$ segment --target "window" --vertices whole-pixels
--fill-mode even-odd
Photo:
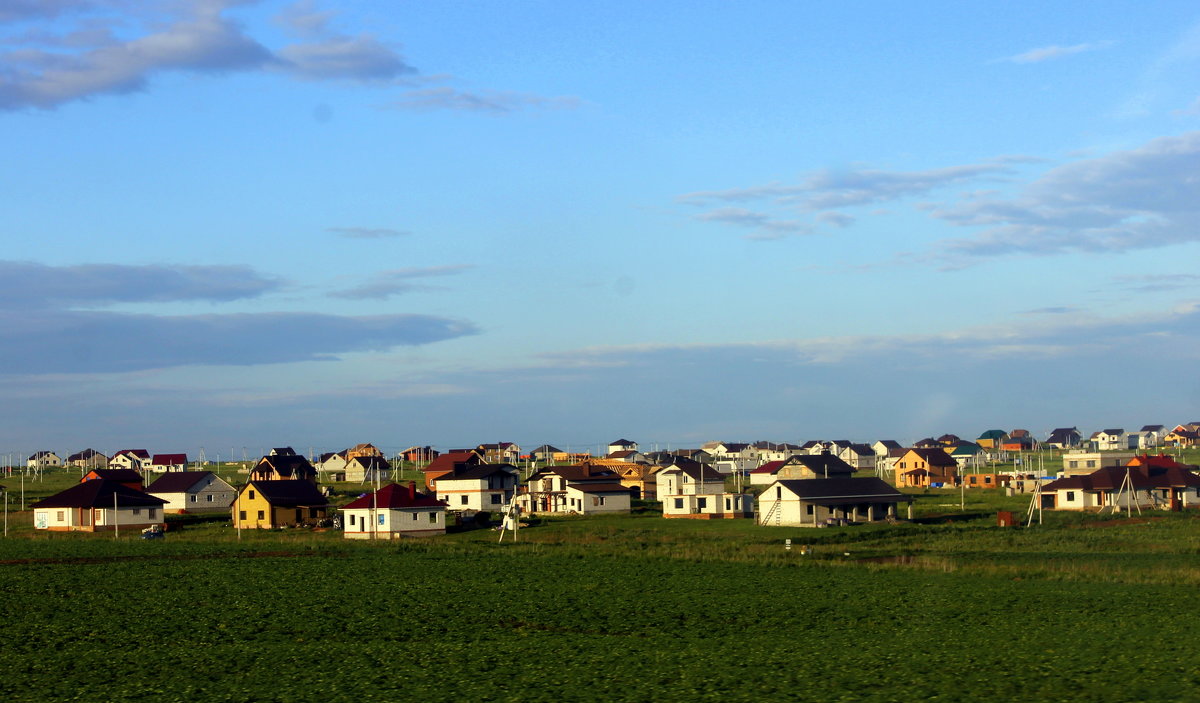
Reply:
[[[683,509],[683,502],[684,502],[682,498],[674,498],[674,509]]]
[[[806,506],[806,514],[809,515],[813,515],[814,511],[814,506],[810,504]]]
[[[1069,502],[1073,502],[1075,499],[1075,493],[1072,491],[1068,491],[1066,494],[1066,501]]]
[[[725,500],[725,511],[730,511],[731,509],[731,501],[728,497]]]
[[[207,502],[214,502],[214,495],[212,494],[207,494],[206,497]]]
[[[501,496],[498,494],[494,494],[490,496],[490,500],[491,504],[496,505],[501,504]]]
[[[254,500],[256,496],[255,497],[255,492],[254,490],[250,490],[248,496],[250,500]]]
[[[468,503],[468,496],[464,495],[463,494],[460,498],[460,504],[465,505]]]
[[[193,503],[197,502],[197,496],[193,494],[189,496],[189,502]]]
[[[599,504],[599,498],[597,497],[593,497],[593,506],[598,506]]]
[[[351,514],[349,518],[349,525],[354,527],[357,523],[357,517],[355,514]]]
[[[262,520],[266,517],[264,511],[260,510],[258,511],[257,512],[257,520]]]
[[[56,520],[59,522],[63,522],[65,519],[65,511],[57,511],[56,514]]]
[[[1074,460],[1072,460],[1068,462],[1069,468],[1077,468],[1078,466],[1078,461]]]
[[[134,508],[132,511],[133,516],[140,516],[141,512],[139,508]]]
[[[428,515],[430,523],[435,524],[438,522],[438,512],[429,512]]]
[[[707,506],[707,498],[703,497],[697,498],[697,504],[698,510],[705,510]]]
[[[418,518],[418,514],[414,512],[414,513],[411,514],[413,522],[414,520],[415,522]]]
[[[157,519],[156,513],[156,509],[151,507],[148,511],[148,515],[149,519],[153,520]]]
[[[239,520],[241,521],[245,521],[246,519],[246,511],[239,511]]]
[[[605,499],[602,495],[600,498],[599,496],[599,505],[603,506],[605,503]]]

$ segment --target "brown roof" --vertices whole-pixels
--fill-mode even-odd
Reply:
[[[114,504],[114,495],[118,508],[139,507],[156,507],[168,501],[128,487],[118,482],[104,479],[97,479],[80,483],[31,505],[30,508],[66,508],[71,507],[86,508],[111,508]]]
[[[181,472],[168,472],[145,489],[147,493],[178,493],[185,492],[213,474],[209,471],[185,471]]]
[[[250,482],[249,486],[257,490],[271,505],[279,507],[315,507],[328,505],[328,500],[315,485],[306,481],[290,480],[263,480]]]

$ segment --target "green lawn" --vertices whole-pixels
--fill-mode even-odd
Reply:
[[[1194,610],[1200,579],[1200,522],[1194,514],[1091,516],[1046,513],[1046,524],[1028,529],[995,527],[994,509],[1024,504],[1024,499],[967,491],[967,512],[959,512],[957,490],[918,495],[915,524],[815,529],[756,526],[749,521],[665,520],[653,514],[550,519],[498,544],[496,531],[479,530],[402,543],[348,542],[335,532],[244,532],[241,539],[221,521],[194,524],[154,542],[110,535],[36,534],[25,527],[0,543],[1,696],[6,700],[405,700],[620,701],[771,700],[872,701],[981,699],[1103,701],[1196,700],[1200,677]]]

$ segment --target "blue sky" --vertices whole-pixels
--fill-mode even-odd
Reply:
[[[1193,3],[1009,3],[991,8],[962,3],[622,2],[156,2],[152,0],[0,0],[0,236],[0,388],[11,411],[0,429],[0,451],[145,445],[165,451],[228,446],[464,445],[493,440],[594,447],[622,435],[649,445],[696,445],[706,440],[915,439],[934,433],[1078,425],[1082,429],[1200,420],[1200,384],[1194,373],[1200,305],[1200,12]]]

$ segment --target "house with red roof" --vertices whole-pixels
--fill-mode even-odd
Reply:
[[[1125,467],[1104,467],[1086,475],[1066,476],[1042,486],[1043,508],[1086,511],[1112,507],[1123,510],[1142,508],[1155,508],[1173,510],[1200,507],[1200,477],[1193,471],[1196,467],[1178,463],[1169,457],[1141,455],[1133,458]]]
[[[351,539],[388,539],[440,535],[446,533],[446,504],[435,497],[417,492],[415,483],[410,481],[406,487],[393,483],[361,496],[341,509],[345,516],[343,528],[345,537]]]
[[[185,453],[172,453],[168,454],[154,454],[150,464],[149,469],[157,473],[161,473],[175,471],[185,471],[188,460]]]

